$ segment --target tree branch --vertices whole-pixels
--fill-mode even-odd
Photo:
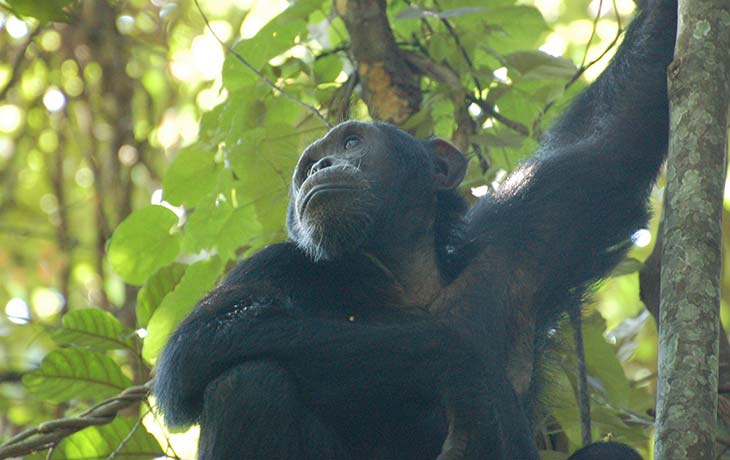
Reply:
[[[721,329],[719,318],[720,309],[722,214],[726,164],[728,107],[730,99],[730,28],[726,25],[730,14],[730,4],[725,0],[679,0],[678,27],[674,62],[669,66],[670,138],[667,165],[667,196],[662,255],[656,431],[655,436],[655,456],[662,460],[695,460],[716,458],[715,439],[718,402],[718,341]],[[671,1],[657,1],[651,8],[675,8]]]
[[[127,388],[117,396],[105,400],[76,417],[67,417],[44,422],[33,428],[26,430],[11,438],[0,446],[0,459],[24,456],[42,450],[51,448],[66,437],[87,427],[108,424],[114,420],[119,411],[146,399],[149,393],[150,381],[144,385]]]
[[[366,103],[373,118],[401,125],[419,110],[422,97],[420,83],[416,74],[403,59],[403,53],[396,42],[387,17],[385,0],[343,0],[335,2],[336,12],[343,20],[350,36],[352,45],[351,49],[357,64],[357,71],[360,81],[363,99]]]

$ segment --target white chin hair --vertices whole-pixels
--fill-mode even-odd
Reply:
[[[298,237],[296,243],[302,249],[315,261],[328,260],[334,260],[345,254],[353,253],[366,240],[371,221],[368,215],[363,213],[356,216],[351,216],[347,219],[335,219],[329,218],[326,225],[298,222]]]

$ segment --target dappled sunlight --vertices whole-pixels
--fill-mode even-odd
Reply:
[[[57,88],[51,86],[46,92],[43,97],[43,103],[46,108],[51,112],[55,112],[59,111],[63,109],[66,103],[66,98],[64,94]]]
[[[485,185],[480,185],[482,186],[473,187],[470,189],[472,196],[477,197],[482,197],[486,195],[489,191],[489,187]]]
[[[55,289],[45,288],[35,288],[31,296],[31,303],[34,314],[40,319],[45,320],[49,320],[59,313],[60,313],[65,304],[65,300],[62,294]]]
[[[0,105],[0,132],[11,133],[17,130],[21,126],[23,114],[19,107],[9,104]]]
[[[5,29],[11,37],[17,40],[21,39],[27,36],[29,32],[28,25],[23,21],[19,19],[14,16],[7,17],[5,24]]]
[[[156,438],[164,449],[168,446],[174,446],[173,450],[167,453],[168,455],[179,458],[182,460],[195,460],[197,451],[197,441],[199,434],[199,427],[195,425],[186,430],[181,432],[171,433],[165,426],[162,417],[152,412],[148,412],[143,419],[143,424],[148,431]]]
[[[633,244],[637,247],[643,248],[649,246],[652,241],[652,236],[651,232],[647,229],[640,229],[633,234],[631,238]]]
[[[14,297],[7,302],[5,306],[5,314],[10,322],[17,324],[27,324],[30,319],[30,312],[28,304],[20,298]]]

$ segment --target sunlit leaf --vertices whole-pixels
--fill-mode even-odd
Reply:
[[[604,320],[598,315],[593,315],[588,318],[584,318],[583,324],[584,336],[584,343],[588,372],[592,379],[594,389],[604,394],[607,399],[617,407],[625,407],[628,403],[630,384],[624,373],[613,346],[607,342],[603,335],[606,328]]]
[[[163,300],[161,305],[156,309],[148,323],[147,328],[148,334],[144,341],[142,356],[150,363],[154,362],[175,326],[187,315],[196,303],[206,293],[212,289],[223,267],[220,258],[214,257],[208,260],[200,261],[190,265],[172,292],[168,293]]]
[[[234,48],[250,65],[259,70],[271,59],[281,54],[295,45],[295,38],[301,35],[306,29],[308,16],[314,11],[322,6],[324,0],[299,0],[265,25],[254,37],[239,42]],[[230,90],[234,90],[259,79],[255,74],[239,61],[237,57],[229,53],[226,57],[223,70],[223,79],[225,86]]]
[[[544,80],[555,79],[568,80],[576,73],[576,66],[570,61],[566,59],[552,56],[540,51],[523,51],[510,54],[505,57],[508,66],[519,73],[518,78],[526,80]]]
[[[102,460],[111,458],[114,452],[114,458],[126,460],[148,460],[164,456],[164,454],[157,441],[146,429],[143,425],[133,418],[125,417],[118,417],[112,422],[105,425],[90,427],[84,429],[63,440],[54,450],[50,459],[57,460]]]
[[[102,351],[106,350],[132,348],[132,342],[129,337],[131,332],[122,326],[121,322],[109,312],[96,308],[85,308],[72,311],[64,315],[62,322],[63,327],[53,332],[52,336],[55,341],[61,344],[97,349]]]
[[[78,0],[4,0],[14,12],[22,16],[34,18],[42,22],[52,22],[57,21],[62,22],[68,20],[68,8],[72,5],[76,4]]]
[[[147,281],[144,286],[139,292],[137,298],[136,314],[137,324],[140,327],[145,327],[154,312],[161,304],[165,296],[174,289],[184,274],[188,266],[184,264],[174,263],[160,269],[151,277]]]
[[[333,82],[342,70],[343,66],[343,61],[338,55],[329,55],[316,61],[313,68],[315,77],[317,83]]]
[[[482,35],[481,46],[488,47],[503,55],[513,52],[534,49],[542,37],[542,33],[548,31],[548,27],[539,11],[534,6],[524,5],[512,5],[491,8],[488,15],[484,15],[484,21],[494,29],[493,33],[484,34],[484,30],[469,30],[469,34]]]
[[[182,205],[191,206],[198,202],[201,198],[211,193],[217,184],[220,170],[220,165],[215,162],[215,151],[206,150],[206,145],[200,142],[179,151],[163,179],[163,199],[175,205]]]
[[[180,244],[179,234],[173,234],[172,230],[178,220],[176,215],[165,207],[153,205],[135,211],[120,224],[115,231],[110,242],[108,254],[110,263],[114,269],[127,283],[140,285],[157,270],[173,261],[178,255]]]
[[[109,357],[100,353],[82,349],[70,348],[50,352],[43,360],[39,369],[24,376],[23,381],[26,387],[34,396],[47,401],[59,403],[68,401],[75,398],[86,398],[96,400],[104,399],[116,394],[131,385],[131,381],[123,374],[119,366]]]
[[[261,235],[262,228],[258,221],[254,206],[250,205],[234,207],[230,199],[212,198],[209,203],[201,203],[192,214],[185,225],[183,243],[183,250],[187,253],[196,253],[202,250],[218,250],[219,255],[225,260],[235,258],[237,248],[243,246],[248,240]]]

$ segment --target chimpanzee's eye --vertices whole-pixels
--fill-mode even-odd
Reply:
[[[348,150],[353,148],[359,145],[361,142],[360,138],[356,136],[349,136],[345,138],[343,145],[345,150]]]

